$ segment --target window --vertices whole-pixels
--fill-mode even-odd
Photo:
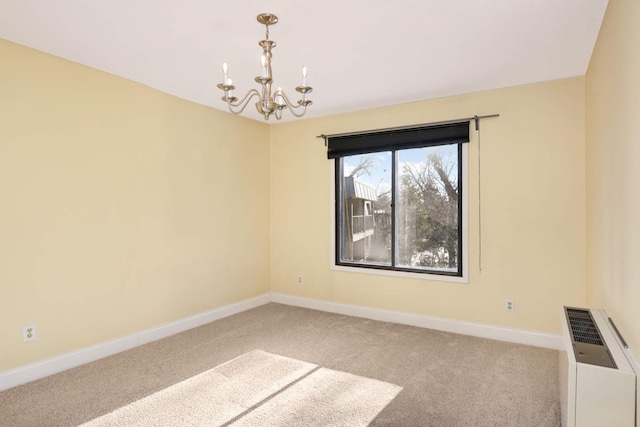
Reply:
[[[389,131],[329,138],[329,157],[335,159],[336,200],[335,219],[336,265],[343,266],[459,277],[463,275],[462,231],[463,142],[468,142],[468,122],[396,131]]]

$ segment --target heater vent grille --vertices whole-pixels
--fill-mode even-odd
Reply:
[[[567,314],[573,341],[583,343],[592,344],[600,346],[604,346],[600,333],[589,310],[567,308]]]
[[[616,365],[592,315],[590,310],[570,307],[565,307],[565,312],[576,359],[578,362],[605,367],[617,369]]]

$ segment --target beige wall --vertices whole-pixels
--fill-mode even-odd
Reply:
[[[555,333],[560,333],[559,306],[586,304],[585,81],[581,77],[328,117],[267,125],[178,99],[133,82],[0,40],[0,195],[3,204],[0,223],[0,343],[0,371],[159,325],[269,291],[484,324]],[[419,123],[495,113],[501,117],[482,121],[482,268],[479,272],[478,181],[478,139],[474,131],[469,149],[469,284],[359,274],[331,270],[332,173],[323,142],[317,135]],[[39,339],[27,345],[21,342],[22,325],[36,323]],[[505,312],[505,299],[515,299],[515,313]],[[305,285],[297,285],[297,274],[304,275]]]
[[[270,272],[269,128],[264,124],[200,106],[121,78],[0,40],[0,371],[133,333],[267,292]],[[37,324],[37,340],[26,345],[22,341],[22,326],[31,323]]]
[[[588,295],[589,305],[603,307],[614,320],[636,356],[640,353],[640,226],[640,57],[638,47],[640,43],[640,2],[628,0],[610,0],[586,78],[586,112],[588,252]]]
[[[271,129],[272,290],[286,294],[479,323],[560,334],[560,305],[585,305],[586,259],[584,77],[569,79],[503,89],[361,112],[273,125]],[[482,268],[479,272],[478,181],[478,135],[473,131],[470,147],[469,212],[469,255],[470,279],[468,284],[386,277],[331,270],[332,173],[323,142],[318,135],[414,124],[495,113],[501,117],[481,121]],[[506,298],[515,299],[515,313],[505,312]],[[297,274],[304,274],[304,286],[297,285]]]

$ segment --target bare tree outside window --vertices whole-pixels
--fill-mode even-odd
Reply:
[[[399,197],[398,234],[399,265],[414,267],[425,267],[436,269],[456,270],[458,262],[458,177],[457,152],[445,151],[437,147],[399,151],[401,168]],[[424,162],[414,163],[402,159],[415,157],[424,155]],[[420,150],[420,154],[407,152]]]

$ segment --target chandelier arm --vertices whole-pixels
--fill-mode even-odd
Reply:
[[[307,105],[304,102],[300,104],[296,105],[295,105],[291,102],[286,94],[283,90],[281,90],[276,92],[276,95],[281,95],[287,107],[289,107],[291,113],[296,117],[301,117],[305,114]],[[302,107],[303,108],[302,112],[299,114],[295,111],[300,108]]]
[[[289,110],[294,116],[299,118],[303,116],[306,112],[306,105],[304,106],[299,105],[299,106],[294,107]],[[303,107],[303,109],[301,113],[297,113],[295,109],[293,108],[300,108],[298,107]]]
[[[257,96],[260,97],[260,93],[255,89],[250,89],[244,96],[240,101],[234,102],[227,101],[229,111],[235,114],[241,114],[246,107],[253,96]],[[238,111],[234,111],[232,107],[241,107]]]

